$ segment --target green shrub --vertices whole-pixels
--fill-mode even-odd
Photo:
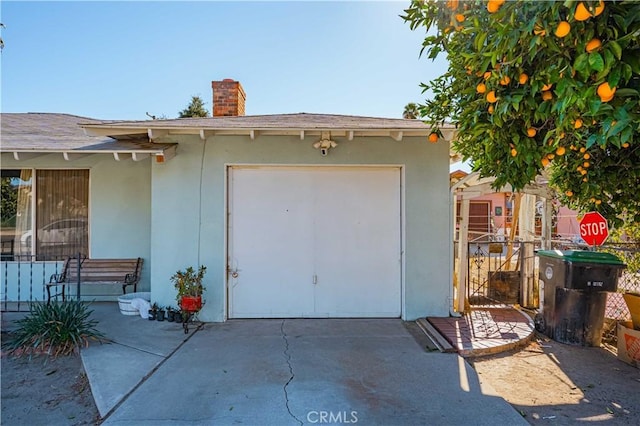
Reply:
[[[101,341],[105,336],[95,328],[98,321],[88,319],[92,311],[88,310],[87,304],[77,301],[67,301],[60,303],[37,303],[32,305],[29,315],[22,319],[14,321],[19,327],[11,333],[6,343],[6,347],[10,353],[17,356],[26,355],[32,356],[42,354],[55,356],[62,355],[68,355],[79,350],[83,346],[88,346],[90,339]]]

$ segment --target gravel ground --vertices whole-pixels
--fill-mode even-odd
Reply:
[[[80,355],[73,355],[55,358],[35,357],[31,359],[27,357],[16,358],[3,353],[1,359],[1,425],[86,425],[99,424],[99,415],[93,399],[88,381],[83,369]]]
[[[556,342],[540,335],[537,340],[522,349],[469,360],[479,375],[480,381],[488,383],[508,402],[512,405],[532,424],[557,424],[567,425],[588,422],[596,422],[608,425],[638,425],[640,421],[640,370],[618,360],[614,348],[574,346]]]

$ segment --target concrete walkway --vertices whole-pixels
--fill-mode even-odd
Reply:
[[[475,371],[457,354],[429,353],[418,344],[400,319],[325,319],[235,320],[220,324],[207,324],[184,335],[181,324],[143,320],[139,317],[120,315],[116,303],[94,303],[92,317],[100,321],[98,328],[114,341],[110,344],[94,344],[80,352],[97,406],[107,425],[173,424],[220,425],[234,424],[265,425],[337,424],[398,425],[434,424],[528,424],[515,410],[486,385],[480,385]]]

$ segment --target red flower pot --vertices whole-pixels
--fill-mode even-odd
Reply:
[[[182,296],[181,303],[181,309],[184,311],[199,311],[202,306],[202,300],[201,296]]]

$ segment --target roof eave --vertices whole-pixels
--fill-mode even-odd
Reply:
[[[74,149],[21,149],[17,148],[7,149],[0,149],[0,153],[7,153],[12,155],[15,161],[24,161],[31,160],[44,155],[55,154],[60,154],[65,161],[75,161],[91,155],[102,154],[108,154],[112,155],[116,161],[121,161],[131,159],[135,162],[143,160],[150,157],[155,158],[157,162],[165,162],[172,158],[176,155],[177,144],[159,144],[157,148],[131,148],[109,149],[93,149],[90,147]]]
[[[432,132],[427,128],[342,128],[320,127],[172,127],[164,126],[143,128],[135,126],[102,125],[84,125],[83,128],[88,136],[106,136],[118,139],[124,139],[146,135],[149,139],[154,141],[162,137],[172,135],[196,135],[203,139],[215,136],[248,136],[254,139],[259,135],[268,136],[299,136],[302,141],[308,136],[320,136],[324,133],[330,133],[332,137],[345,137],[349,140],[359,137],[389,137],[399,142],[405,137],[426,137]],[[452,125],[440,128],[445,140],[450,141],[455,137],[456,130]]]

